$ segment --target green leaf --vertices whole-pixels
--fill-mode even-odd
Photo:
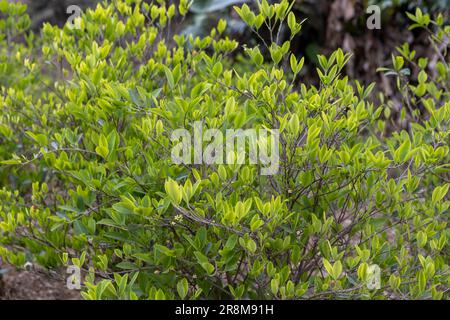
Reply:
[[[202,267],[209,275],[213,274],[215,269],[213,265],[211,264],[206,256],[201,253],[197,251],[194,253],[196,257],[198,262]]]
[[[173,89],[175,84],[174,82],[174,78],[172,72],[168,67],[164,65],[165,66],[163,66],[166,78],[170,89]]]
[[[427,241],[427,234],[424,232],[423,231],[419,231],[416,236],[417,240],[417,243],[419,247],[424,247],[426,245]]]
[[[424,270],[419,270],[417,274],[417,279],[419,292],[422,293],[425,291],[427,281],[426,280],[426,276]]]
[[[22,160],[16,159],[11,159],[7,160],[4,160],[0,161],[0,164],[7,165],[15,165],[23,163],[20,161]]]
[[[340,261],[336,261],[332,266],[331,264],[328,260],[324,258],[323,260],[323,264],[327,272],[334,280],[338,280],[341,275],[343,269],[342,264]]]
[[[173,204],[178,205],[181,203],[182,199],[182,195],[183,195],[181,187],[173,180],[169,178],[170,179],[166,181],[165,186],[165,190]]]
[[[271,290],[274,295],[278,295],[277,294],[279,290],[279,279],[272,279],[271,282]]]
[[[181,299],[183,299],[187,296],[188,292],[188,281],[184,278],[179,281],[178,280],[177,287],[177,291]]]
[[[34,140],[41,146],[47,146],[48,142],[48,141],[47,137],[43,134],[35,134],[29,131],[27,131],[26,134]]]
[[[332,275],[335,280],[338,280],[342,273],[343,268],[342,265],[341,261],[336,261],[333,266],[333,271]]]
[[[446,184],[446,185],[438,187],[435,188],[432,194],[432,204],[435,205],[440,201],[447,195],[450,185],[450,184]]]
[[[175,255],[174,251],[162,245],[156,244],[155,243],[154,250],[157,252],[159,252],[169,257],[175,257]]]
[[[129,204],[121,202],[121,203],[114,204],[113,206],[112,206],[114,210],[122,214],[127,215],[133,214],[134,212],[133,208],[130,207]]]
[[[324,258],[323,260],[323,264],[325,268],[325,269],[329,275],[332,275],[333,273],[333,267],[330,262],[326,259]]]
[[[251,253],[255,253],[256,252],[257,246],[254,240],[252,239],[248,239],[247,244],[247,248]]]
[[[109,154],[108,141],[106,137],[102,134],[99,138],[99,144],[96,148],[95,151],[101,156],[105,159],[107,158]]]
[[[400,146],[397,150],[395,154],[396,161],[400,162],[404,162],[408,160],[410,153],[411,147],[411,143],[409,139],[406,139]]]

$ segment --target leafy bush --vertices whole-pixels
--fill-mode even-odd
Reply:
[[[417,9],[415,14],[407,14],[412,22],[410,29],[422,28],[428,33],[428,42],[434,52],[431,57],[418,57],[417,52],[407,43],[396,49],[400,55],[392,58],[392,68],[379,68],[379,71],[383,71],[388,75],[395,77],[398,91],[402,97],[401,120],[408,120],[407,117],[413,117],[415,122],[421,122],[422,118],[434,115],[434,109],[448,102],[450,98],[450,80],[448,60],[446,58],[448,54],[449,42],[448,35],[450,31],[450,26],[442,27],[446,18],[441,14],[437,16],[436,21],[433,21],[428,14],[423,14],[421,10]],[[390,102],[390,107],[396,109],[392,102]]]
[[[40,37],[24,31],[28,20],[21,5],[0,2],[2,36],[0,42],[2,57],[0,134],[1,150],[0,256],[18,266],[32,260],[50,268],[73,264],[85,271],[84,299],[163,299],[232,298],[273,299],[356,298],[366,299],[415,298],[445,299],[449,297],[448,217],[450,105],[448,98],[449,63],[444,54],[437,74],[421,60],[418,84],[404,84],[416,94],[407,101],[425,105],[421,119],[414,117],[409,130],[386,135],[386,126],[389,122],[389,105],[375,106],[368,99],[374,89],[339,75],[350,56],[339,49],[329,57],[319,56],[321,86],[295,85],[304,60],[289,53],[290,42],[277,43],[276,30],[265,48],[246,48],[247,58],[238,63],[229,57],[239,44],[221,35],[227,26],[223,20],[204,38],[181,35],[166,38],[174,14],[185,15],[188,3],[182,0],[179,6],[120,0],[86,11],[80,20],[81,29],[44,25]],[[179,142],[170,138],[179,127],[191,130],[195,121],[202,121],[205,127],[222,130],[249,128],[279,130],[279,171],[277,175],[260,176],[260,164],[209,165],[205,164],[174,164],[170,153]],[[302,29],[286,1],[271,5],[264,1],[256,15],[245,5],[235,10],[256,34],[263,23],[286,22],[293,36]],[[439,29],[434,37],[444,44],[450,33],[439,18],[431,23]],[[367,288],[376,264],[381,270],[381,288]],[[406,79],[402,57],[394,56],[393,74]],[[264,61],[262,50],[269,52],[272,61]],[[25,22],[23,26],[7,22],[12,19]],[[425,19],[419,10],[414,19]]]

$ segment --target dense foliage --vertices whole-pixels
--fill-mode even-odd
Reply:
[[[44,25],[39,35],[28,31],[30,23],[25,6],[0,1],[0,187],[0,257],[20,267],[29,260],[50,268],[74,264],[84,270],[84,299],[184,299],[209,298],[309,299],[320,298],[401,299],[448,299],[450,282],[449,257],[449,202],[450,66],[447,53],[450,31],[442,15],[433,18],[419,10],[409,15],[414,26],[427,29],[439,60],[430,62],[405,45],[392,55],[393,66],[379,70],[397,78],[399,92],[403,93],[403,117],[409,124],[407,130],[390,132],[390,101],[375,106],[370,98],[376,88],[340,75],[350,56],[339,49],[328,57],[318,56],[320,86],[305,85],[299,75],[305,60],[290,53],[290,42],[277,39],[281,22],[289,27],[291,39],[302,30],[287,0],[271,5],[263,0],[256,13],[246,5],[234,9],[257,37],[262,24],[270,25],[272,43],[245,49],[246,56],[236,60],[231,55],[240,44],[222,36],[227,24],[222,19],[207,37],[171,36],[171,20],[187,13],[188,1],[181,0],[179,5],[148,4],[138,0],[119,0],[88,10],[78,21],[80,29]],[[191,128],[196,121],[202,121],[205,127],[222,130],[242,128],[280,130],[280,163],[277,175],[260,175],[260,165],[173,164],[170,152],[178,142],[170,138],[175,129]],[[381,288],[369,290],[367,281],[376,264],[381,270]]]

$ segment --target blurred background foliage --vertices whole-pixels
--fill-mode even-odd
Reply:
[[[376,72],[377,68],[388,64],[390,60],[390,54],[396,47],[405,42],[409,42],[421,48],[418,53],[425,57],[431,54],[424,40],[427,35],[408,30],[408,22],[405,11],[414,11],[418,6],[425,12],[430,13],[443,12],[447,21],[450,14],[450,0],[295,0],[293,10],[297,17],[305,20],[301,34],[294,41],[292,46],[297,56],[306,56],[306,68],[304,68],[302,81],[313,84],[317,83],[316,74],[314,70],[317,65],[316,55],[320,53],[327,54],[340,47],[354,55],[345,72],[352,77],[356,77],[366,84],[375,81],[382,85],[387,93],[391,92],[389,80]],[[258,45],[260,41],[246,26],[235,12],[233,6],[241,6],[244,2],[251,6],[257,6],[257,0],[193,0],[190,12],[185,20],[179,22],[173,26],[173,33],[181,32],[195,36],[207,36],[220,19],[225,19],[227,23],[227,31],[229,36],[248,46]],[[21,0],[28,5],[33,28],[37,31],[44,21],[59,25],[65,24],[69,15],[65,12],[69,5],[75,4],[83,8],[94,7],[100,0]],[[366,10],[369,5],[378,5],[382,10],[382,30],[367,30],[366,23],[368,16]],[[156,0],[169,5],[178,1]],[[239,61],[239,50],[235,58]],[[273,0],[267,0],[271,3],[278,2]],[[143,0],[148,2],[152,0]]]

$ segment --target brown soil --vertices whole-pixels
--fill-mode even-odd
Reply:
[[[80,292],[75,290],[71,290],[67,289],[63,273],[53,275],[46,271],[33,268],[29,271],[25,270],[20,270],[10,265],[0,264],[0,300],[77,300],[81,299]]]

